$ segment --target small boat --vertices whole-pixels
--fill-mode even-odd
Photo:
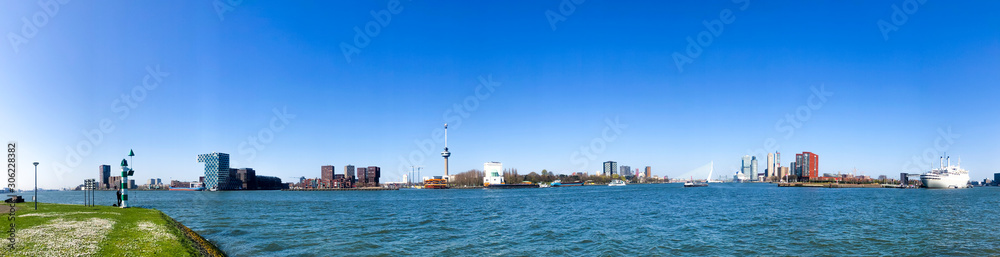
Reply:
[[[542,188],[550,188],[550,185],[548,184],[541,184],[540,182],[539,187]]]
[[[707,187],[708,185],[708,183],[701,183],[695,182],[695,181],[692,176],[692,179],[689,181],[684,183],[684,187]]]
[[[706,183],[697,183],[689,181],[684,183],[684,187],[706,187],[709,185]]]
[[[202,191],[206,189],[203,187],[186,187],[188,188],[180,187],[169,187],[169,191]]]
[[[190,182],[189,187],[177,187],[169,186],[168,189],[170,191],[204,191],[205,189],[204,184],[202,183],[191,183]]]
[[[626,186],[626,183],[623,181],[619,179],[616,179],[607,185],[610,186]]]

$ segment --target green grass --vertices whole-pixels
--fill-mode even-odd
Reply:
[[[175,225],[173,220],[158,210],[137,208],[124,209],[107,206],[92,206],[38,203],[38,210],[34,210],[34,203],[27,202],[17,204],[16,218],[14,222],[17,228],[15,249],[10,250],[7,232],[9,227],[8,214],[1,214],[0,227],[4,231],[0,256],[201,256],[194,243]],[[9,204],[5,203],[1,208],[9,209]]]

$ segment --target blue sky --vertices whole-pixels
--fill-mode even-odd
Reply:
[[[763,149],[781,151],[785,167],[797,152],[810,151],[820,155],[820,171],[896,175],[929,167],[922,156],[959,155],[976,181],[1000,171],[1000,130],[997,82],[1000,78],[1000,21],[993,11],[1000,7],[996,1],[951,2],[861,1],[699,1],[692,3],[653,1],[629,3],[590,0],[569,6],[570,1],[399,2],[389,20],[360,48],[353,28],[380,22],[371,13],[388,13],[390,1],[244,2],[217,10],[218,1],[57,2],[6,1],[0,4],[0,96],[0,139],[18,141],[21,188],[31,184],[30,162],[39,160],[39,187],[70,187],[95,176],[98,164],[114,165],[134,148],[137,183],[152,177],[193,181],[204,171],[195,155],[212,152],[230,153],[236,166],[256,168],[258,174],[282,177],[318,177],[321,165],[383,166],[383,181],[399,181],[410,165],[423,166],[422,176],[443,174],[442,143],[432,134],[448,121],[452,173],[482,168],[484,162],[499,161],[522,172],[549,170],[560,172],[598,171],[602,161],[611,160],[637,168],[651,165],[656,176],[705,176],[703,166],[714,160],[717,174],[732,175],[744,154],[758,153],[763,168]],[[712,35],[698,55],[678,69],[674,54],[687,55],[688,36],[697,42],[698,34]],[[103,120],[114,128],[95,141]],[[353,45],[359,50],[346,59],[341,45]],[[828,91],[825,101],[813,99],[814,89]],[[709,30],[722,13],[729,22]],[[882,34],[880,20],[898,29]],[[787,116],[797,114],[798,127],[790,127]],[[547,11],[559,15],[554,27],[547,17]],[[482,77],[494,90],[479,89]],[[121,100],[127,94],[133,107]]]

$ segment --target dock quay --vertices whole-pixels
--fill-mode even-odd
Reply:
[[[781,187],[802,187],[825,188],[900,188],[896,185],[869,184],[849,184],[827,183],[779,183],[778,186]]]

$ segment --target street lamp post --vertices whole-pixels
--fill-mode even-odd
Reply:
[[[33,197],[34,203],[34,209],[37,210],[37,167],[39,163],[40,162],[33,162],[34,168],[34,199]]]

